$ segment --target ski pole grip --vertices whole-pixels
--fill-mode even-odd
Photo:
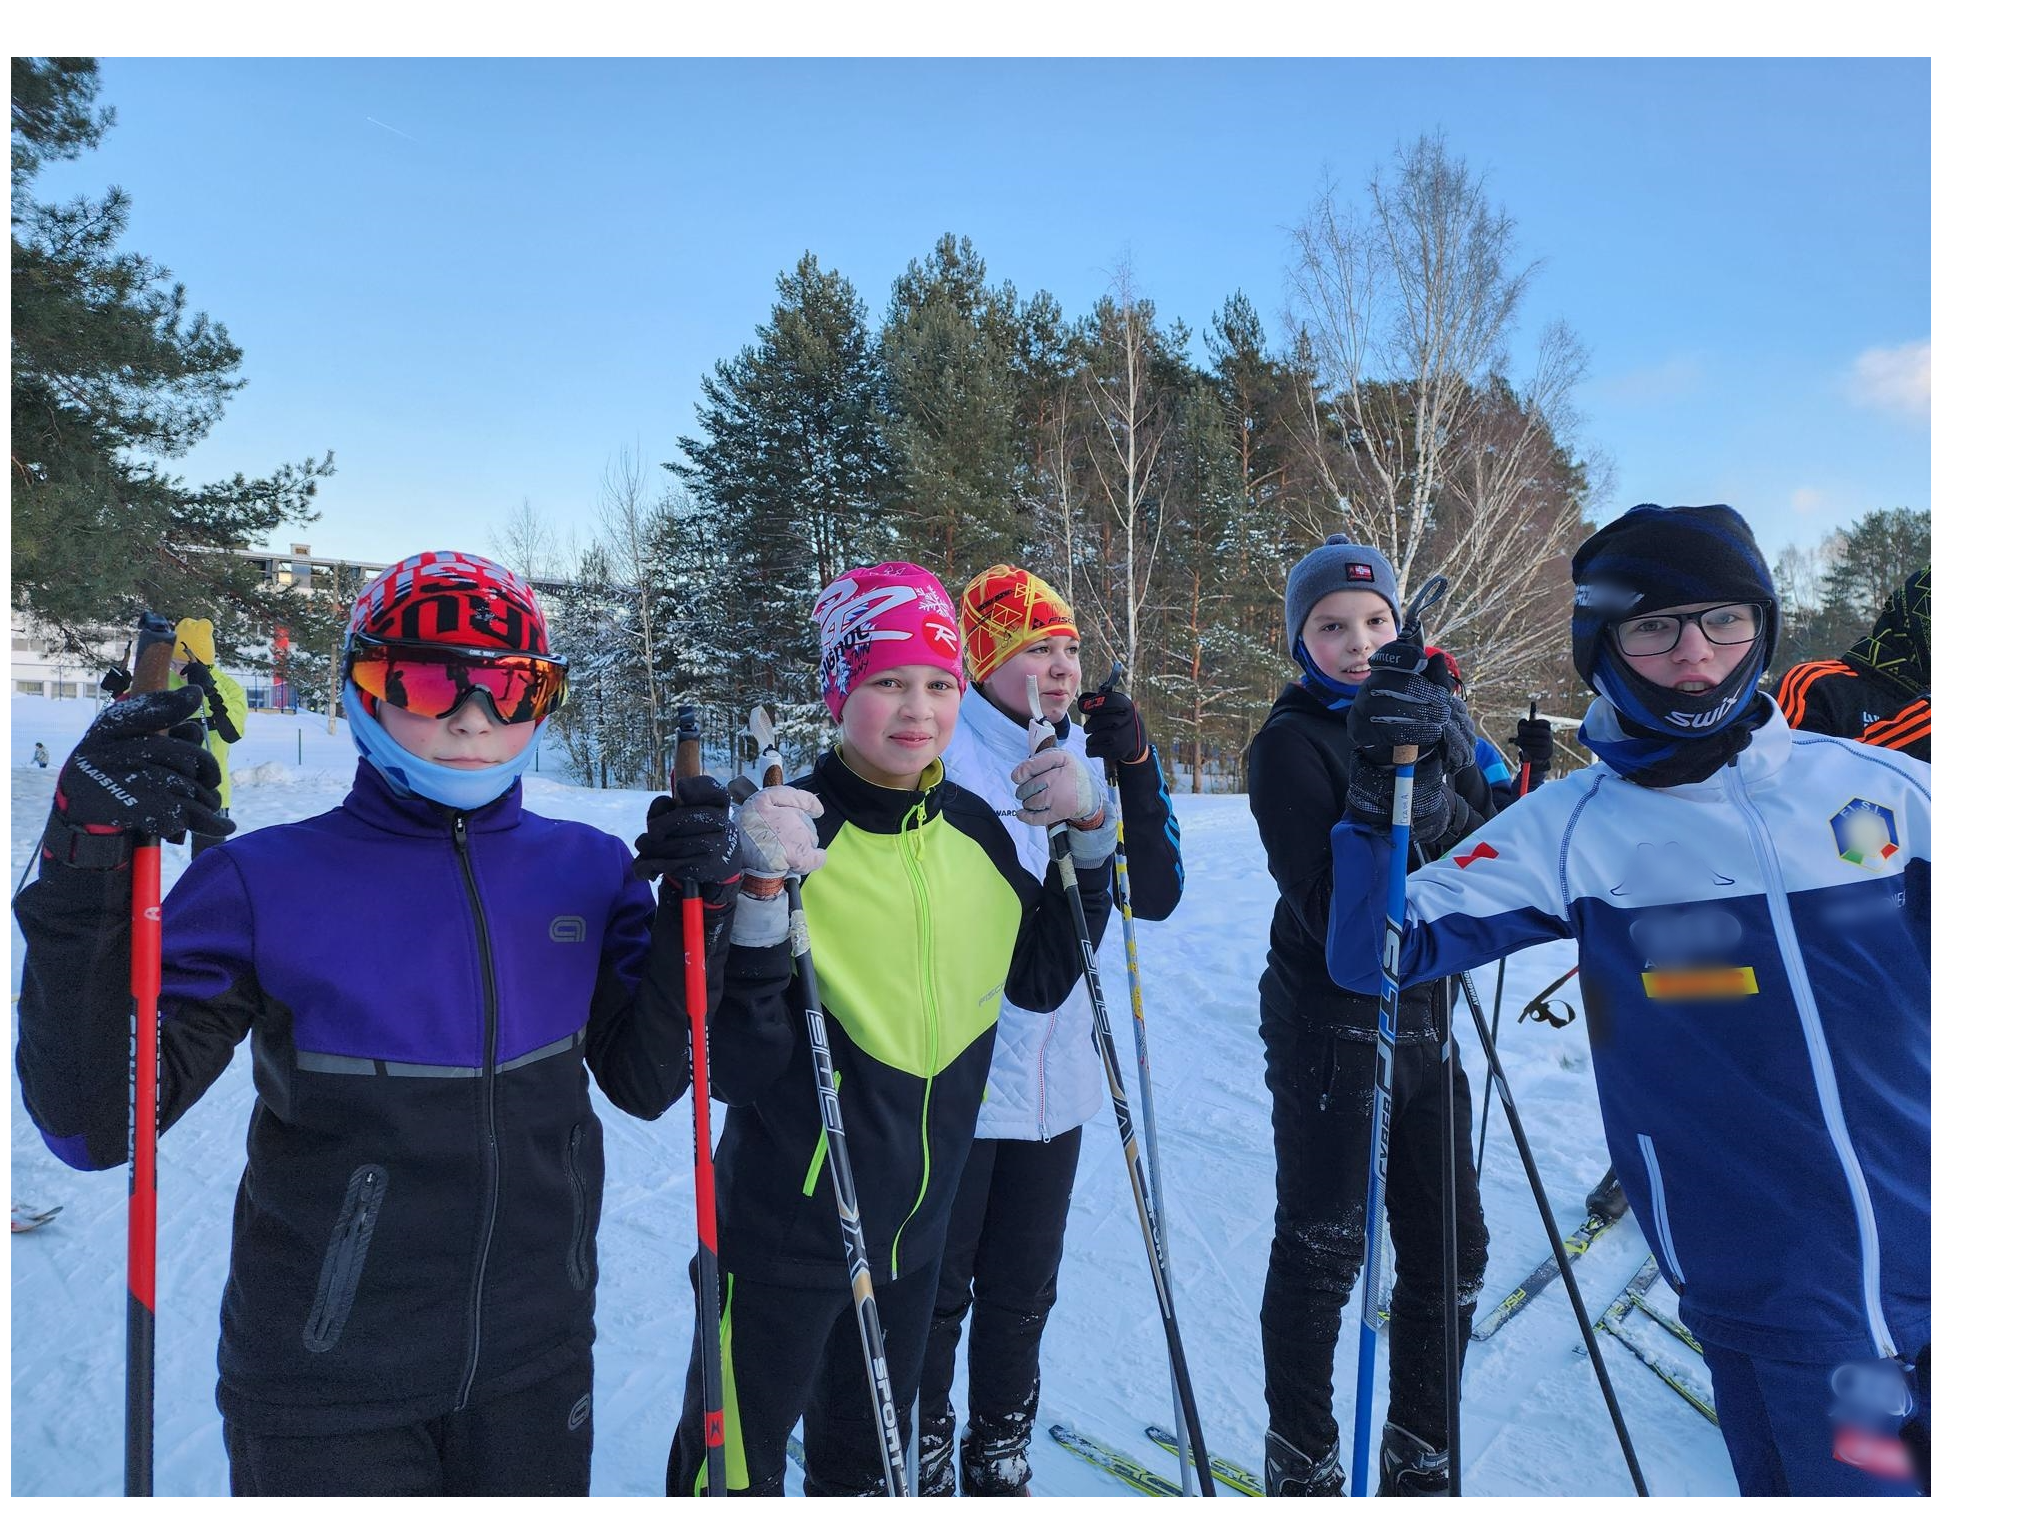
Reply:
[[[1393,766],[1406,765],[1416,763],[1418,756],[1418,747],[1410,745],[1397,745],[1392,747],[1391,759]]]
[[[677,734],[670,779],[670,789],[677,789],[683,780],[701,775],[701,743],[693,706],[685,704],[678,711]]]
[[[1026,680],[1027,696],[1032,717],[1028,727],[1031,755],[1056,746],[1055,730],[1043,715],[1040,694],[1040,687],[1036,677],[1030,676]]]

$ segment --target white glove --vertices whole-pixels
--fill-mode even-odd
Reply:
[[[1043,827],[1068,821],[1081,826],[1099,822],[1104,810],[1104,798],[1092,774],[1080,759],[1063,749],[1041,751],[1026,758],[1011,774],[1017,800],[1023,806],[1019,817],[1024,824]]]
[[[814,822],[824,812],[822,803],[814,794],[779,784],[751,794],[740,808],[737,823],[744,874],[733,920],[731,942],[739,948],[772,948],[788,938],[790,904],[783,879],[812,873],[823,865],[828,854],[818,846]]]
[[[737,824],[744,872],[760,879],[775,880],[789,875],[804,876],[822,867],[828,855],[819,847],[814,821],[822,816],[825,807],[813,793],[779,784],[750,795],[740,808]]]

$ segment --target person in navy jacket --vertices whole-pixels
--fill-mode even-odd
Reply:
[[[1411,873],[1400,969],[1407,983],[1466,969],[1549,939],[1575,938],[1606,1136],[1621,1184],[1710,1368],[1716,1409],[1742,1494],[1913,1494],[1929,1489],[1931,769],[1897,752],[1791,729],[1757,685],[1775,646],[1778,613],[1768,569],[1745,523],[1732,508],[1639,506],[1595,534],[1575,554],[1574,665],[1598,695],[1579,734],[1600,762],[1510,806],[1446,858]],[[1414,804],[1439,797],[1440,760],[1470,726],[1445,689],[1383,668],[1352,709],[1349,813],[1333,832],[1335,887],[1327,950],[1331,973],[1357,991],[1378,984],[1391,746],[1418,746]]]
[[[605,1165],[588,1077],[629,1114],[655,1119],[687,1090],[691,1072],[675,877],[705,886],[711,1005],[719,994],[737,852],[725,790],[703,777],[653,801],[638,857],[607,832],[526,811],[519,788],[566,680],[530,586],[488,560],[435,551],[390,566],[357,598],[349,624],[345,705],[363,761],[341,807],[306,821],[255,830],[191,863],[163,903],[160,1128],[172,1129],[249,1040],[257,1094],[236,1205],[217,1363],[231,1486],[236,1494],[586,1494],[589,1483],[596,1257]],[[61,772],[36,880],[15,903],[27,941],[17,1065],[26,1107],[54,1153],[77,1169],[115,1168],[127,1161],[129,854],[135,834],[225,836],[214,757],[186,736],[200,694],[193,688],[118,701],[99,716]],[[658,921],[645,878],[665,874]]]

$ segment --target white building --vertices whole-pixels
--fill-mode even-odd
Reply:
[[[98,659],[88,664],[74,655],[43,648],[49,638],[10,605],[10,657],[11,691],[14,695],[59,698],[104,698],[98,682],[110,666],[122,662],[133,639],[133,629],[107,633],[93,646]],[[309,544],[291,544],[288,553],[241,549],[240,555],[260,565],[266,583],[283,589],[309,590],[315,570],[339,566],[349,573],[348,586],[354,589],[385,567],[388,561],[363,561],[314,555]],[[264,669],[232,664],[223,668],[242,685],[252,708],[290,709],[297,705],[281,664],[289,642],[281,631],[275,639],[274,664]],[[166,614],[174,619],[186,614]]]

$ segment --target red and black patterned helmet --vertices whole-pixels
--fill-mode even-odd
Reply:
[[[533,588],[519,576],[489,559],[450,550],[418,553],[384,569],[356,596],[348,622],[348,641],[399,642],[497,649],[512,653],[545,654],[549,651],[546,621]]]

